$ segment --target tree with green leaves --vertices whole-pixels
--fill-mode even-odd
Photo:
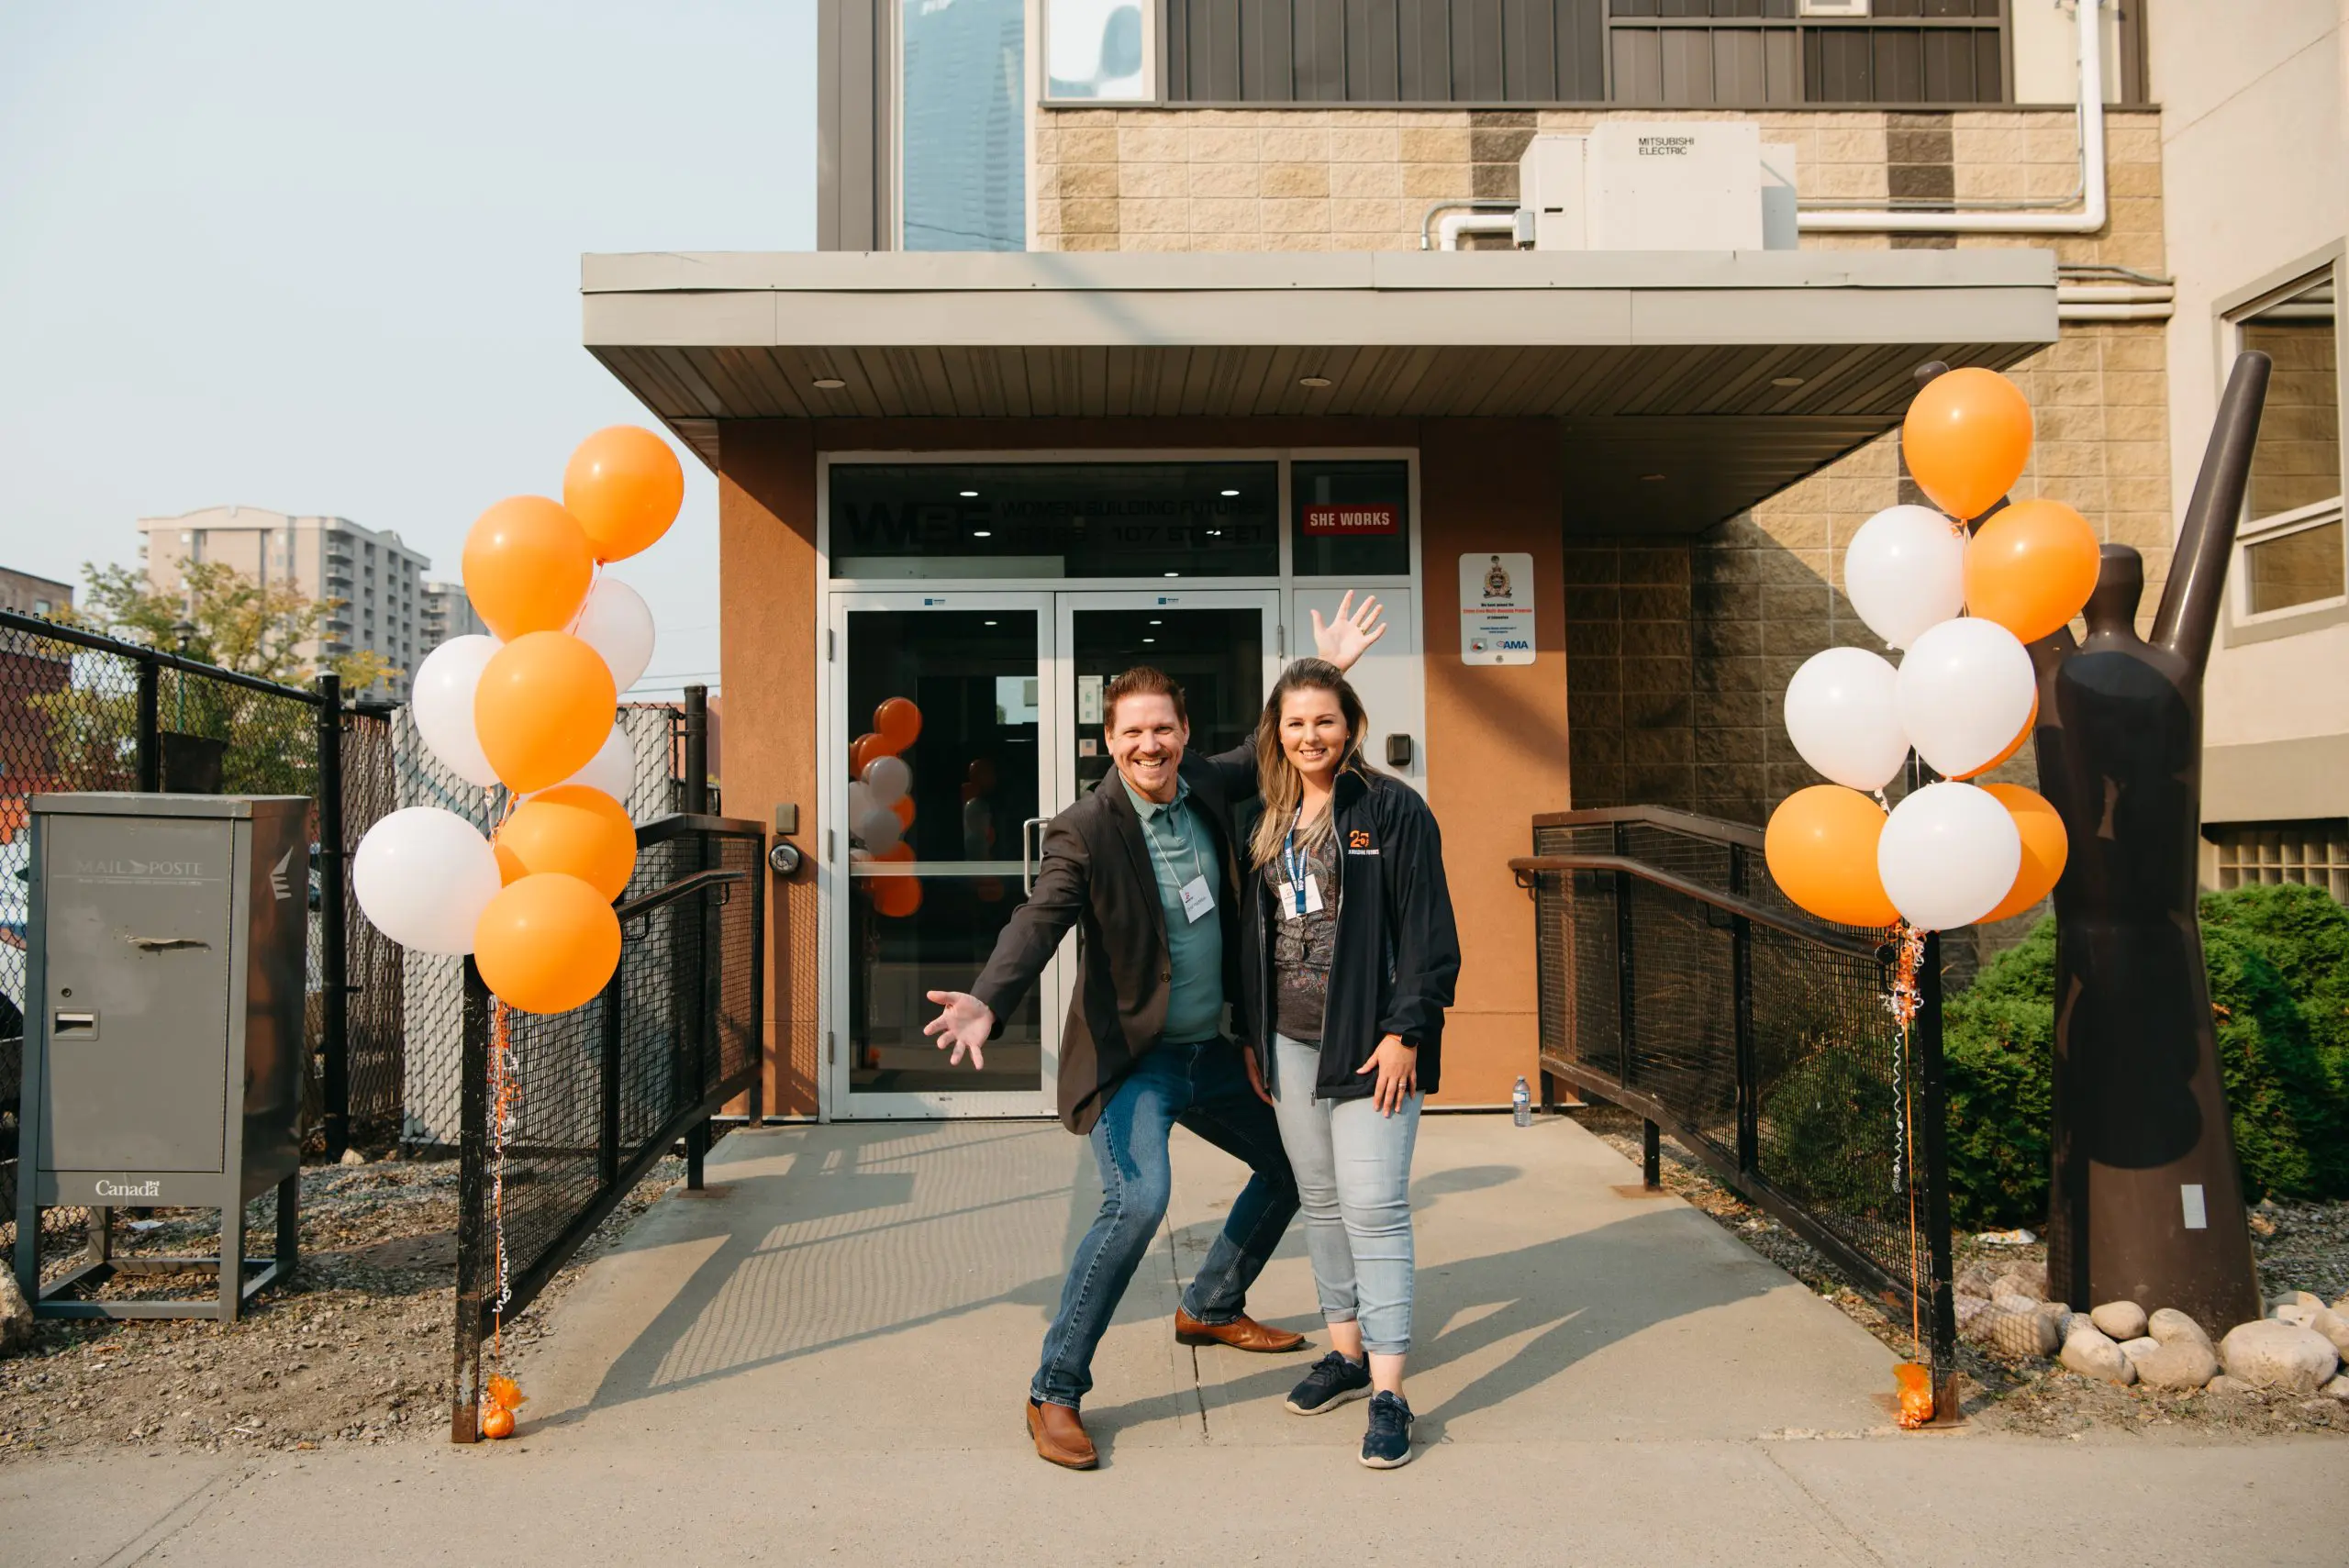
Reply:
[[[375,651],[362,649],[311,662],[301,653],[302,644],[326,639],[326,621],[346,603],[338,598],[312,599],[290,580],[266,584],[218,562],[187,562],[184,567],[184,595],[158,591],[137,568],[84,564],[85,604],[71,613],[71,619],[109,635],[277,683],[300,685],[326,672],[340,675],[346,696],[361,695],[399,671]]]

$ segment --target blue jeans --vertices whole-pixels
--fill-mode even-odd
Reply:
[[[1226,1225],[1183,1298],[1184,1309],[1202,1323],[1226,1323],[1241,1316],[1247,1289],[1264,1267],[1298,1207],[1297,1190],[1272,1110],[1252,1091],[1239,1048],[1221,1039],[1186,1045],[1163,1044],[1146,1055],[1112,1093],[1090,1135],[1104,1192],[1100,1213],[1074,1252],[1030,1394],[1034,1400],[1076,1408],[1092,1385],[1090,1362],[1122,1296],[1163,1220],[1171,1192],[1170,1132],[1176,1123],[1251,1166],[1254,1173],[1231,1207]]]
[[[1358,1320],[1366,1351],[1401,1356],[1410,1349],[1415,1263],[1408,1182],[1423,1095],[1413,1093],[1395,1115],[1383,1115],[1368,1097],[1332,1101],[1315,1096],[1319,1049],[1276,1035],[1273,1063],[1277,1120],[1296,1173],[1305,1217],[1307,1245],[1325,1322]]]

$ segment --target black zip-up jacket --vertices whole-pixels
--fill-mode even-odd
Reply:
[[[1385,774],[1349,771],[1337,780],[1331,808],[1337,840],[1337,921],[1315,1096],[1330,1099],[1367,1097],[1374,1092],[1374,1075],[1360,1073],[1384,1037],[1393,1033],[1416,1049],[1419,1087],[1432,1094],[1440,1085],[1444,1013],[1453,1002],[1461,955],[1434,816],[1408,784]],[[1282,917],[1261,873],[1245,879],[1253,895],[1241,924],[1244,1035],[1268,1051],[1275,1032],[1272,922]]]

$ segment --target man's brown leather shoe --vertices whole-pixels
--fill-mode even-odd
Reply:
[[[1226,1324],[1208,1324],[1197,1319],[1178,1307],[1174,1320],[1178,1343],[1188,1345],[1220,1344],[1245,1351],[1273,1353],[1294,1351],[1306,1345],[1305,1336],[1265,1325],[1243,1315]]]
[[[1027,1424],[1040,1457],[1052,1463],[1074,1470],[1090,1470],[1098,1466],[1097,1453],[1082,1423],[1078,1412],[1067,1407],[1030,1400],[1027,1404]]]

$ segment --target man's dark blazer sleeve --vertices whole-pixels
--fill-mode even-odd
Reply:
[[[1041,863],[1031,892],[1001,933],[987,964],[971,988],[971,993],[994,1014],[994,1035],[1001,1035],[1008,1018],[1025,999],[1067,933],[1082,916],[1089,895],[1092,857],[1083,835],[1059,817],[1047,823],[1041,838]]]

